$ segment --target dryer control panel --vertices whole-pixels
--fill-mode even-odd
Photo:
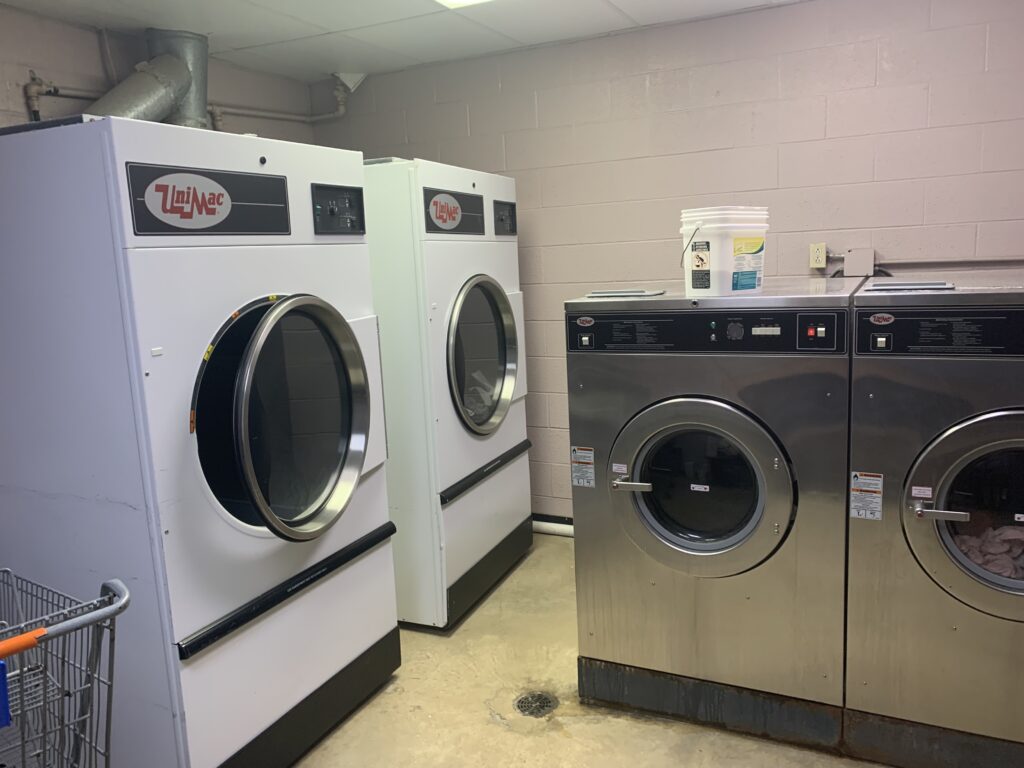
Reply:
[[[698,311],[610,313],[568,313],[566,320],[567,345],[570,352],[639,353],[812,354],[847,354],[848,319],[846,310],[810,310]]]

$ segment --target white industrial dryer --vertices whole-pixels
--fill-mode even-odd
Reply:
[[[379,310],[389,449],[389,501],[398,532],[395,539],[399,618],[410,623],[446,628],[454,625],[527,551],[532,541],[525,405],[526,381],[522,292],[519,285],[515,191],[513,179],[419,160],[370,161],[366,166],[367,220],[373,231],[371,250],[376,305]]]
[[[132,589],[132,607],[118,624],[112,763],[127,768],[289,765],[389,677],[400,661],[384,465],[386,455],[377,335],[362,207],[363,165],[358,153],[125,120],[82,118],[1,136],[0,277],[0,350],[5,360],[0,411],[0,564],[77,594],[108,577],[121,577]]]

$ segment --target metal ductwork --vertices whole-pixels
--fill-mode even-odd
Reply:
[[[183,31],[147,29],[146,40],[152,59],[136,66],[136,71],[85,110],[91,114],[125,117],[153,121],[166,121],[174,124],[199,128],[208,128],[207,101],[208,41],[205,36]]]
[[[183,61],[191,74],[191,86],[177,104],[176,109],[169,114],[165,121],[177,125],[198,128],[209,128],[208,115],[208,38],[203,35],[184,31],[153,29],[146,29],[146,41],[151,58],[169,54]]]

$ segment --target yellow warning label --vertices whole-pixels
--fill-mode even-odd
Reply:
[[[203,357],[204,361],[208,362],[211,356],[214,349],[214,345],[212,344],[208,346],[206,351]]]
[[[762,237],[742,237],[733,239],[733,246],[734,256],[747,255],[753,255],[764,251],[765,239]]]

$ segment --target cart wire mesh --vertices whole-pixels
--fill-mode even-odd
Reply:
[[[36,647],[15,654],[5,659],[11,724],[0,730],[0,768],[106,768],[109,764],[110,725],[114,644],[114,617],[110,616],[84,625],[66,634],[47,639]],[[3,569],[0,573],[0,641],[43,627],[82,617],[110,606],[116,595],[107,593],[96,599],[84,602]]]

